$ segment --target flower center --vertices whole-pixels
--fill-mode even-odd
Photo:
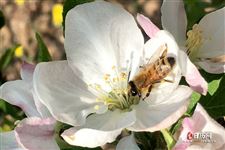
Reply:
[[[198,50],[201,46],[203,41],[202,35],[202,31],[199,26],[200,25],[196,24],[192,27],[192,30],[189,30],[187,33],[186,48],[187,46],[187,54],[191,57],[189,58],[195,59],[196,54]]]
[[[103,78],[105,84],[110,90],[103,89],[101,85],[97,84],[93,84],[89,85],[95,92],[96,94],[97,92],[98,98],[95,100],[98,102],[102,102],[106,105],[108,106],[108,110],[114,111],[112,110],[119,109],[125,111],[131,111],[132,107],[132,105],[135,105],[139,103],[140,98],[138,97],[133,97],[129,96],[128,89],[128,77],[127,73],[123,72],[118,73],[115,67],[112,67],[114,73],[112,74],[105,74]],[[96,105],[95,108],[96,110],[99,109],[99,105]]]

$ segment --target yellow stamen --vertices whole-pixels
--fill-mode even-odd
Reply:
[[[101,86],[99,84],[95,84],[95,89],[97,90],[101,90]]]
[[[75,136],[73,135],[67,137],[72,141],[76,140],[75,139]]]
[[[187,33],[187,38],[188,36],[186,43],[187,50],[187,54],[189,55],[191,59],[194,59],[196,56],[196,54],[202,45],[203,42],[202,31],[199,26],[200,25],[196,24],[192,27],[192,30],[189,30]]]
[[[225,55],[221,55],[221,56],[214,57],[209,59],[211,62],[218,63],[225,63]]]
[[[105,81],[108,81],[110,79],[110,75],[109,74],[105,74],[103,78],[104,78]]]
[[[105,83],[110,87],[105,89],[101,87],[101,85],[95,83],[91,85],[88,86],[91,87],[98,96],[98,97],[96,100],[97,103],[101,102],[108,107],[108,109],[112,111],[116,109],[119,109],[125,111],[129,111],[132,109],[132,105],[135,105],[139,103],[140,99],[139,97],[134,97],[131,101],[130,98],[128,95],[127,82],[127,74],[124,72],[119,72],[119,68],[118,70],[114,65],[112,68],[114,72],[115,73],[109,74],[105,74],[103,77]],[[99,105],[95,105],[94,108],[95,110],[99,110],[100,108],[100,106]]]
[[[112,66],[112,70],[115,70],[117,68],[114,66]]]
[[[99,105],[95,105],[94,108],[95,110],[99,110],[100,108],[100,106]]]
[[[126,73],[122,72],[120,75],[121,79],[124,79],[122,80],[126,79],[127,75]]]

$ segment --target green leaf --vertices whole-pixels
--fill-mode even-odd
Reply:
[[[14,56],[15,49],[20,45],[17,45],[11,48],[7,49],[3,55],[0,60],[0,70],[3,71],[10,63]]]
[[[225,74],[223,74],[221,78],[213,80],[210,82],[208,88],[209,88],[208,92],[209,91],[206,96],[202,96],[200,100],[200,102],[209,114],[211,116],[216,119],[220,117],[225,116],[225,91]]]
[[[191,115],[192,114],[194,110],[196,105],[200,99],[201,97],[201,95],[199,93],[195,92],[193,92],[191,96],[191,99],[187,110],[186,114]]]
[[[79,147],[77,145],[75,148],[75,146],[71,148],[61,149],[64,150],[101,150],[103,149],[99,147],[95,148]]]
[[[4,102],[1,98],[0,101],[0,111],[6,112],[6,107],[5,100]]]
[[[167,129],[163,129],[162,131],[161,129],[161,133],[162,133],[165,140],[166,141],[168,150],[171,150],[175,144],[176,142],[173,137],[173,136]]]
[[[157,132],[133,132],[134,134],[135,140],[138,145],[138,146],[141,150],[145,150],[162,149],[166,149],[166,143],[163,136],[160,131],[155,131]]]
[[[36,32],[36,38],[38,43],[38,47],[39,49],[37,53],[37,62],[47,62],[52,60],[48,50],[46,46],[39,33]]]
[[[64,1],[63,12],[63,30],[65,30],[65,19],[67,14],[69,10],[78,5],[83,4],[85,3],[95,1],[93,0],[66,0]]]
[[[4,26],[5,22],[5,19],[2,11],[0,9],[0,29]]]
[[[192,26],[200,21],[202,17],[208,13],[217,9],[219,9],[225,6],[225,2],[224,0],[218,1],[213,1],[210,3],[207,2],[202,0],[184,0],[184,3],[187,16],[188,22],[188,30],[192,29]],[[207,8],[211,9],[211,11],[207,11],[206,12]]]

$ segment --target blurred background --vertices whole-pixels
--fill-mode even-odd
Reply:
[[[53,60],[58,60],[65,59],[65,53],[63,44],[64,40],[62,24],[63,0],[0,0],[0,23],[1,25],[4,19],[4,25],[0,30],[0,85],[7,81],[20,79],[19,71],[23,62],[28,62],[33,64],[37,63],[37,52],[39,48],[35,35],[36,31],[40,34],[45,44],[46,45]],[[160,16],[161,18],[160,8],[163,0],[107,0],[115,3],[119,3],[130,12],[134,15],[141,13],[149,17],[160,29],[161,27]],[[200,19],[205,14],[219,8],[223,7],[225,4],[225,0],[185,0],[185,5],[188,12],[189,28]],[[17,120],[20,120],[26,116],[24,114],[19,107],[13,106],[2,100],[0,100],[0,131],[8,131],[13,129]]]

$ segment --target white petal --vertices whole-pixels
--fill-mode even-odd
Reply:
[[[225,131],[224,127],[223,127],[210,117],[204,109],[200,104],[197,104],[197,106],[193,115],[191,118],[185,118],[182,124],[183,128],[180,134],[180,136],[175,146],[175,150],[185,149],[190,150],[200,149],[201,150],[208,149],[223,150],[225,147],[225,139],[224,134],[225,136]],[[195,141],[193,142],[188,141],[187,136],[189,132],[193,134],[198,133],[202,133],[206,136],[207,133],[211,134],[211,138],[209,139],[206,138],[206,140],[211,140],[208,142],[201,141],[201,139],[196,141],[197,140],[193,139]],[[193,138],[195,137],[194,135]]]
[[[108,142],[113,142],[115,139],[120,133],[124,128],[128,127],[134,123],[136,119],[135,117],[135,113],[133,111],[129,112],[121,112],[120,110],[117,110],[113,111],[108,111],[107,113],[103,114],[93,114],[88,117],[84,126],[80,127],[75,127],[68,130],[63,133],[62,136],[69,144],[80,146],[89,147],[95,147],[103,145],[107,143]]]
[[[48,118],[53,116],[51,114],[45,105],[40,101],[36,95],[36,94],[33,90],[32,92],[33,98],[37,109],[40,114],[42,118]]]
[[[129,129],[133,131],[151,131],[151,132],[167,128],[177,121],[184,113],[186,110],[188,106],[188,101],[192,93],[192,91],[189,87],[185,86],[178,86],[178,87],[172,94],[167,97],[164,98],[164,102],[159,104],[151,105],[145,104],[147,103],[143,101],[137,105],[135,106],[137,120],[134,125],[133,125],[127,129]]]
[[[83,128],[79,129],[78,127],[73,127],[63,132],[63,134],[61,135],[66,142],[72,145],[78,146],[87,147],[91,148],[101,146],[107,143],[111,143],[111,142],[115,141],[116,137],[121,133],[121,128],[120,130],[110,131],[106,132],[106,131],[95,130],[93,129]]]
[[[54,117],[58,120],[74,126],[81,125],[85,123],[85,118],[91,113],[97,112],[93,107],[97,104],[95,100],[96,97],[90,92],[88,90],[88,86],[74,74],[70,67],[68,66],[67,61],[53,61],[55,62],[43,63],[38,64],[35,70],[34,75],[34,90],[38,98],[49,110]]]
[[[224,73],[225,71],[225,63],[216,63],[205,60],[206,61],[200,61],[195,63],[207,72],[211,73],[216,74]]]
[[[16,140],[15,133],[14,131],[12,131],[8,132],[0,133],[0,149],[3,150],[23,150],[18,144]]]
[[[29,64],[25,62],[23,64],[20,72],[22,80],[29,81],[29,82],[32,81],[33,77],[33,73],[35,68],[35,65]]]
[[[164,0],[161,8],[162,18],[162,25],[165,30],[167,30],[172,33],[176,40],[179,45],[184,46],[186,39],[186,32],[187,20],[186,13],[184,7],[183,0],[173,0],[175,1],[168,0]]]
[[[85,128],[95,129],[103,131],[112,131],[125,128],[131,125],[136,121],[135,112],[133,111],[128,112],[124,112],[120,110],[116,110],[112,111],[108,111],[107,113],[103,114],[96,114],[90,115],[87,119],[85,126]]]
[[[32,90],[32,83],[28,83],[25,81],[21,80],[17,80],[15,81],[10,81],[3,84],[0,88],[0,98],[4,99],[4,100],[13,105],[15,105],[19,107],[24,111],[27,116],[37,116],[39,117],[40,115],[36,108],[33,98],[31,90]]]
[[[199,25],[203,35],[203,42],[202,46],[198,52],[198,56],[202,58],[209,58],[217,56],[225,55],[225,43],[224,45],[225,37],[225,8],[221,8],[223,9],[220,9],[208,14],[201,19]]]
[[[206,95],[208,90],[208,85],[204,78],[202,77],[197,68],[190,60],[184,51],[179,51],[179,61],[181,66],[182,74],[185,78],[187,82],[193,90],[194,90],[204,95]]]
[[[16,137],[16,138],[18,142],[24,149],[29,150],[45,150],[49,149],[54,150],[59,150],[59,148],[54,138],[54,128],[56,121],[53,119],[52,118],[42,119],[35,117],[31,117],[33,118],[26,118],[19,123],[15,129]]]
[[[116,150],[140,150],[140,149],[137,144],[135,140],[134,135],[129,135],[131,136],[127,136],[121,139],[117,145]]]
[[[81,77],[87,84],[96,83],[100,84],[102,80],[104,74],[112,72],[112,67],[114,66],[118,67],[125,68],[132,63],[132,69],[138,67],[141,54],[142,54],[144,40],[140,30],[137,26],[133,17],[121,7],[118,5],[107,2],[101,1],[94,1],[96,2],[86,3],[78,6],[70,10],[67,15],[65,25],[65,47],[67,56],[69,63],[72,67],[73,71]]]

